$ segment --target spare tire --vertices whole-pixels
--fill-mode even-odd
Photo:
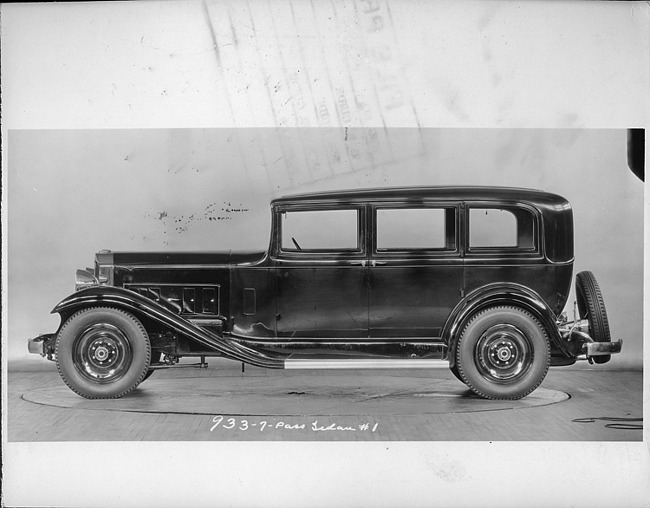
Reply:
[[[597,342],[611,342],[611,338],[607,315],[601,291],[593,273],[589,271],[582,271],[576,275],[576,297],[580,319],[587,319],[589,326],[589,335]],[[604,364],[610,360],[611,355],[593,356],[593,361],[598,364]]]

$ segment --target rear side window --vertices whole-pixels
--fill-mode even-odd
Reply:
[[[412,250],[456,250],[455,208],[382,208],[377,210],[376,221],[376,246],[377,252]]]
[[[359,251],[359,211],[355,209],[345,209],[343,210],[325,210],[289,211],[281,213],[281,247],[283,251],[293,252],[308,251],[314,252],[347,251]]]
[[[538,247],[536,239],[537,229],[535,217],[530,210],[519,208],[488,208],[472,207],[469,211],[469,244],[470,250],[483,249],[493,249],[534,250]]]

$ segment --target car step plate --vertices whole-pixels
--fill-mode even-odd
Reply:
[[[287,369],[412,369],[421,368],[425,369],[440,368],[449,368],[449,363],[447,360],[437,359],[393,359],[363,358],[330,358],[312,357],[314,358],[303,357],[297,358],[291,357],[285,360],[284,368]]]

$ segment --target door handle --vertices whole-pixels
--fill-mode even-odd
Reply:
[[[367,264],[367,259],[366,261],[365,259],[358,262],[353,262],[352,265],[365,267]]]
[[[380,261],[372,260],[371,265],[373,267],[380,266],[384,266],[388,263],[384,261]]]

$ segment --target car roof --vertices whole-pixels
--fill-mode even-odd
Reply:
[[[334,202],[384,201],[391,200],[418,201],[423,199],[461,201],[467,200],[486,201],[512,201],[525,202],[551,208],[559,207],[564,209],[568,204],[566,199],[558,195],[538,190],[521,188],[492,186],[435,186],[433,187],[399,187],[358,189],[305,193],[289,195],[273,200],[272,204],[325,201]]]

